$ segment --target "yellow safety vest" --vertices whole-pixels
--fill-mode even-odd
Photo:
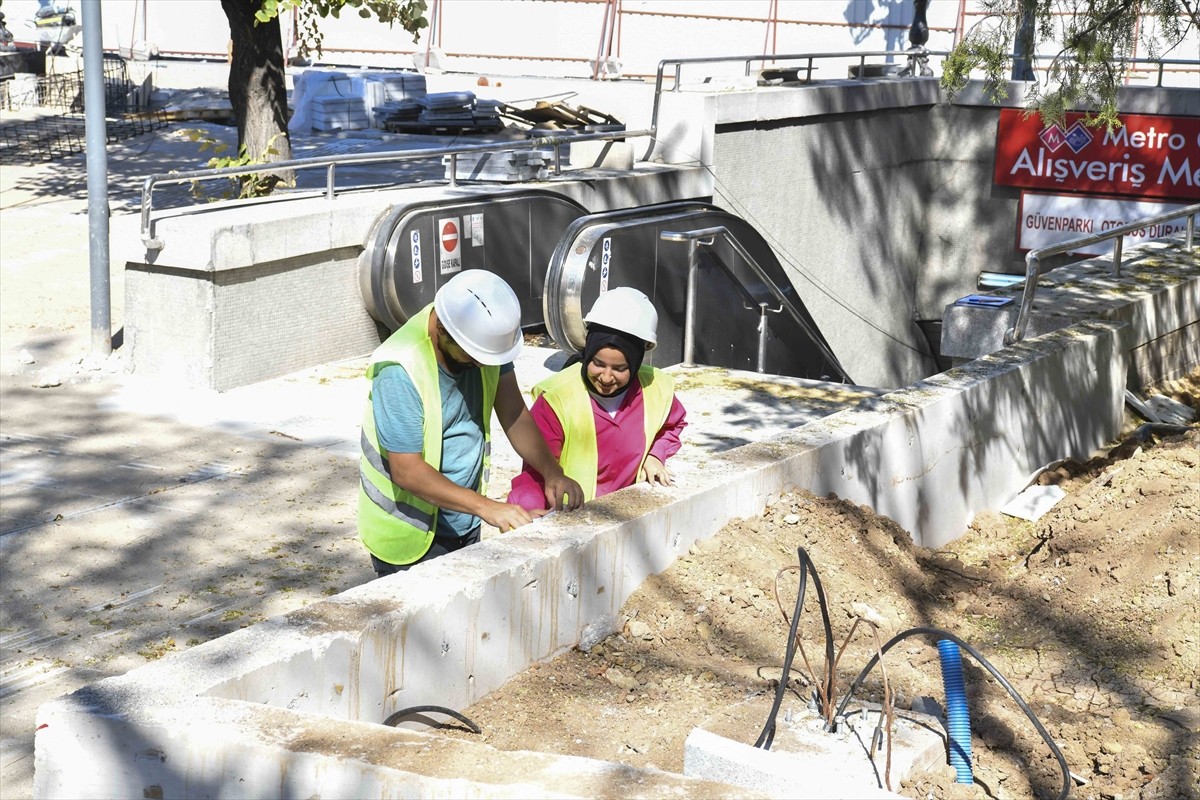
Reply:
[[[376,431],[371,388],[373,379],[386,367],[397,364],[405,370],[417,390],[423,408],[423,460],[440,473],[443,441],[442,406],[437,363],[432,340],[428,334],[428,323],[432,307],[430,303],[375,349],[366,372],[368,395],[362,423],[358,523],[360,538],[371,553],[384,562],[401,565],[416,562],[429,551],[436,528],[439,508],[395,484],[391,478],[385,450]],[[484,455],[481,479],[477,491],[485,494],[490,470],[490,424],[499,375],[499,366],[482,366]]]
[[[597,440],[591,398],[576,369],[570,368],[540,381],[533,389],[534,399],[543,395],[561,422],[564,438],[559,463],[566,475],[578,482],[584,491],[586,501],[596,497],[598,465]],[[644,364],[637,372],[643,395],[645,446],[639,465],[639,470],[644,463],[655,437],[667,419],[674,398],[672,377],[666,373]]]

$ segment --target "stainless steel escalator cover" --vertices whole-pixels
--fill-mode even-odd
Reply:
[[[548,191],[524,190],[513,192],[481,192],[478,196],[419,200],[396,206],[384,213],[374,227],[359,258],[359,285],[366,310],[387,330],[396,330],[412,315],[431,302],[438,288],[453,275],[465,269],[486,269],[500,275],[513,288],[521,302],[523,326],[542,323],[542,294],[547,262],[569,223],[587,212],[574,201]]]

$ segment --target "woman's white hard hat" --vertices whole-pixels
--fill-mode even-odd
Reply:
[[[656,331],[658,318],[657,312],[652,302],[643,292],[631,287],[617,287],[602,293],[584,319],[585,323],[599,325],[631,335],[645,342],[646,351],[653,349],[657,343]]]
[[[479,364],[493,366],[505,364],[515,359],[522,347],[520,303],[515,293],[505,281],[493,272],[476,269],[460,272],[444,284],[435,294],[434,305],[438,319],[455,342]]]

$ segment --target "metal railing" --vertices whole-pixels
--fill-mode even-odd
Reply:
[[[1196,216],[1200,211],[1200,203],[1183,208],[1131,222],[1100,233],[1075,238],[1053,245],[1032,250],[1026,255],[1026,274],[1020,306],[1014,325],[1005,332],[1003,344],[1008,345],[1023,340],[1036,293],[1038,279],[1042,273],[1041,260],[1047,257],[1072,252],[1083,247],[1112,239],[1116,240],[1112,259],[1114,276],[1120,276],[1123,238],[1126,234],[1182,217],[1187,216],[1185,247],[1189,251],[1193,248]]]
[[[668,59],[660,61],[656,71],[654,100],[650,128],[656,135],[664,76],[669,65],[674,67],[672,92],[680,91],[683,67],[687,65],[743,62],[745,76],[749,77],[753,71],[752,64],[758,62],[764,65],[769,62],[804,61],[806,66],[796,68],[805,72],[805,81],[811,81],[815,60],[833,58],[858,58],[858,70],[856,80],[867,80],[866,69],[866,58],[901,57],[909,62],[909,69],[915,73],[915,62],[933,56],[948,56],[948,51],[930,51],[923,48],[914,48],[905,50],[824,52],[816,53],[741,55]]]
[[[919,75],[916,65],[932,57],[944,57],[950,55],[950,51],[931,51],[919,46],[903,50],[823,52],[819,53],[737,55],[730,56],[665,59],[659,62],[655,77],[655,92],[650,129],[657,134],[659,108],[665,74],[669,66],[673,67],[673,84],[670,91],[678,92],[682,83],[682,68],[687,65],[741,62],[744,66],[744,74],[748,77],[753,73],[752,64],[785,61],[802,61],[806,64],[796,70],[805,72],[805,81],[811,81],[815,60],[833,58],[858,58],[858,69],[855,80],[866,80],[866,58],[900,57],[908,61],[907,75]],[[1149,64],[1157,65],[1157,86],[1161,87],[1165,68],[1169,66],[1187,66],[1196,67],[1200,62],[1193,59],[1127,58],[1119,62],[1126,65]],[[1035,63],[1055,60],[1059,56],[1045,55],[1021,56],[1017,54],[1008,54],[1007,58],[1010,62],[1020,57]],[[646,159],[655,145],[653,141]]]
[[[725,264],[718,259],[714,261],[730,278],[752,305],[747,310],[757,307],[760,313],[757,364],[760,373],[765,371],[766,313],[784,311],[809,335],[815,345],[846,381],[850,380],[836,357],[824,343],[818,332],[813,330],[792,301],[780,288],[742,244],[724,225],[685,231],[662,231],[659,236],[663,241],[684,242],[688,248],[688,261],[683,352],[683,365],[694,367],[696,298],[699,261],[698,252],[700,246],[712,246],[719,235],[728,242],[780,304],[781,309],[769,309],[767,304],[749,295],[739,280]]]
[[[378,153],[343,154],[261,163],[236,167],[204,169],[148,176],[143,182],[141,193],[141,239],[146,249],[161,250],[165,244],[152,235],[153,191],[157,186],[236,177],[289,170],[326,168],[325,197],[330,200],[335,198],[336,166],[398,162],[440,156],[450,156],[448,185],[457,187],[457,159],[459,155],[537,149],[551,147],[554,152],[553,175],[562,174],[561,146],[583,141],[619,139],[652,136],[651,130],[626,131],[622,130],[563,136],[549,136],[526,140]]]

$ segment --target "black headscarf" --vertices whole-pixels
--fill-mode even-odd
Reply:
[[[595,324],[589,325],[582,358],[581,376],[586,387],[592,392],[593,388],[587,376],[587,366],[599,350],[609,347],[619,350],[625,357],[631,373],[631,381],[636,377],[645,356],[645,341],[627,333]]]

